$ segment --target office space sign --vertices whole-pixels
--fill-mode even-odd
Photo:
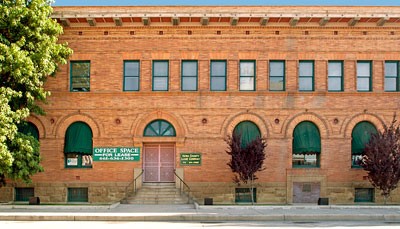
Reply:
[[[96,161],[140,161],[140,148],[138,147],[95,147],[93,150],[93,160]]]

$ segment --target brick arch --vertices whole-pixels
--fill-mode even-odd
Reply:
[[[144,130],[148,124],[155,120],[160,119],[167,121],[175,128],[176,136],[177,137],[181,138],[186,136],[187,131],[185,130],[185,126],[182,121],[179,120],[179,118],[169,113],[160,111],[156,111],[151,113],[145,114],[134,123],[131,129],[134,137],[139,138],[143,137],[143,134]]]
[[[66,133],[67,128],[73,123],[76,122],[80,121],[86,123],[91,128],[93,136],[93,138],[99,138],[101,135],[99,125],[93,118],[86,114],[82,114],[81,113],[77,114],[73,114],[66,117],[62,120],[61,120],[59,125],[58,125],[56,133],[56,137],[60,138],[64,138]]]
[[[291,137],[293,136],[293,132],[296,126],[300,123],[304,121],[309,121],[315,124],[318,128],[320,133],[321,139],[324,138],[328,138],[329,134],[332,131],[329,126],[321,117],[314,113],[306,112],[308,113],[302,113],[295,116],[289,120],[284,128],[285,130],[285,136],[286,138]]]
[[[46,138],[46,130],[43,123],[37,116],[32,115],[28,117],[26,121],[33,123],[35,125],[39,132],[39,139]]]
[[[225,121],[222,127],[221,132],[223,138],[232,134],[235,127],[241,122],[246,121],[250,121],[257,125],[261,133],[261,136],[267,138],[269,137],[269,133],[268,130],[267,125],[263,119],[262,118],[262,117],[257,114],[253,113],[243,112],[242,113],[236,114],[229,118]]]
[[[344,128],[344,137],[347,138],[351,138],[352,132],[355,126],[359,123],[365,121],[369,122],[374,125],[377,129],[378,130],[382,130],[384,125],[384,123],[383,119],[375,115],[367,113],[361,113],[363,114],[358,114],[353,116],[348,122],[343,124]]]

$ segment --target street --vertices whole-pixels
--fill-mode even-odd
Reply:
[[[181,222],[177,221],[173,222],[138,222],[116,221],[0,221],[0,228],[15,229],[23,229],[27,228],[36,229],[70,229],[75,227],[84,228],[89,228],[89,227],[98,229],[109,228],[115,229],[150,228],[176,229],[183,228],[264,228],[282,228],[286,229],[299,228],[333,228],[337,229],[344,228],[365,228],[367,227],[372,229],[389,228],[400,228],[400,222],[380,222],[338,221],[312,222],[273,222],[269,221],[257,222],[252,221],[228,222]]]

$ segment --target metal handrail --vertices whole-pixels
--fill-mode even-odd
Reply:
[[[188,196],[188,201],[189,203],[190,199],[192,199],[191,195],[191,191],[189,186],[176,172],[176,170],[174,170],[174,172],[175,176],[179,179],[180,183],[179,187],[180,191],[180,194],[182,194],[182,192],[186,193]],[[187,190],[187,192],[185,192],[185,191],[185,186]]]
[[[130,187],[133,185],[133,190],[136,195],[137,187],[137,186],[136,182],[139,177],[141,177],[144,171],[143,168],[141,172],[141,173],[134,178],[134,180],[133,180],[126,186],[125,191],[125,199],[127,199],[129,194],[128,189]]]

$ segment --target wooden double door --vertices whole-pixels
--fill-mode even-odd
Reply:
[[[175,144],[144,144],[144,156],[143,165],[144,171],[143,182],[174,182],[175,178],[174,174],[175,164]]]

